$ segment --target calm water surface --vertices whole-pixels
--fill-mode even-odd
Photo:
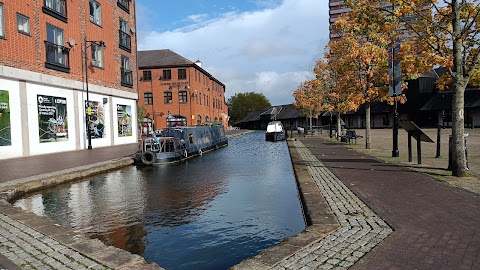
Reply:
[[[167,269],[225,269],[280,242],[285,238],[297,234],[305,228],[305,224],[286,142],[265,142],[264,132],[255,132],[231,139],[228,146],[181,164],[140,168],[132,167],[85,179],[85,181],[49,189],[17,201],[15,205],[80,231],[92,238],[97,238],[108,244],[142,255],[149,262],[154,262]]]

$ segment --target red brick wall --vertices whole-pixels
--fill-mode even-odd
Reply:
[[[89,72],[89,83],[105,86],[131,92],[136,92],[136,43],[135,34],[131,33],[132,39],[132,49],[130,53],[119,48],[119,17],[128,22],[130,28],[135,28],[135,8],[134,1],[130,1],[130,13],[126,12],[117,6],[117,0],[95,0],[101,5],[102,13],[102,27],[98,26],[90,22],[89,15],[88,0],[67,0],[67,14],[68,22],[66,23],[42,11],[43,1],[39,0],[25,0],[21,1],[7,0],[0,0],[4,5],[6,37],[0,40],[0,65],[8,66],[42,73],[73,80],[82,81],[84,76],[83,61],[83,38],[86,30],[88,40],[103,40],[107,46],[104,52],[104,69],[94,68],[90,65]],[[45,54],[46,27],[47,23],[60,28],[64,30],[65,46],[70,49],[70,72],[66,73],[51,69],[45,67],[46,53]],[[121,66],[120,55],[130,57],[130,65],[133,72],[133,88],[122,87],[120,83],[120,70]],[[23,35],[17,31],[17,12],[30,18],[30,36]],[[74,40],[77,45],[71,46],[67,43],[70,38]],[[90,47],[87,51],[89,60],[91,56]]]
[[[165,68],[171,70],[172,80],[159,80],[163,75],[163,69],[152,69],[152,81],[139,81],[139,106],[143,106],[149,115],[153,115],[152,108],[155,112],[155,129],[161,129],[166,127],[166,117],[169,111],[173,115],[178,115],[179,111],[181,115],[187,117],[187,125],[196,125],[198,115],[202,115],[202,124],[206,121],[207,115],[210,121],[214,121],[215,117],[222,118],[222,123],[226,128],[228,125],[228,120],[221,114],[228,115],[228,108],[225,103],[224,88],[220,84],[218,90],[213,86],[219,83],[212,81],[206,74],[204,82],[203,76],[204,74],[197,70],[197,80],[195,80],[195,67],[187,67],[187,79],[182,80],[178,80],[178,68],[185,68],[183,67],[176,67],[172,68]],[[191,86],[188,94],[187,103],[179,103],[178,86],[179,84],[182,91],[186,85]],[[170,85],[174,85],[172,91],[172,103],[168,104],[164,104],[164,92],[169,90]],[[154,90],[153,95],[153,109],[151,104],[145,104],[144,93],[151,92],[152,85]],[[222,108],[213,108],[213,98],[220,99],[222,103]],[[143,77],[143,68],[139,72],[139,78]],[[195,119],[192,119],[191,115],[195,115]]]

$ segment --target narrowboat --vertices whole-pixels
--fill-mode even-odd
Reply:
[[[224,127],[220,125],[216,126],[210,126],[180,127],[170,128],[164,129],[150,137],[143,138],[139,140],[139,148],[133,157],[136,164],[150,165],[155,164],[165,164],[179,162],[197,156],[201,155],[206,152],[212,150],[228,145],[228,138],[226,137]]]
[[[268,123],[267,128],[265,135],[266,142],[267,141],[278,141],[285,140],[286,138],[285,130],[283,128],[283,124],[279,121],[273,121]]]

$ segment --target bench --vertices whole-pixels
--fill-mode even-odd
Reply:
[[[341,141],[351,143],[352,140],[354,140],[356,145],[357,142],[356,141],[357,138],[363,138],[363,136],[359,135],[356,134],[356,131],[352,130],[347,130],[345,135],[343,136],[341,136]]]

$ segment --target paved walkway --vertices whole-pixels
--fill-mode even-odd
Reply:
[[[384,163],[366,155],[352,151],[340,145],[317,138],[306,137],[300,139],[308,149],[351,190],[390,225],[395,231],[380,245],[376,247],[350,269],[480,269],[480,196],[461,189],[449,187],[423,174],[410,171],[406,168]]]

